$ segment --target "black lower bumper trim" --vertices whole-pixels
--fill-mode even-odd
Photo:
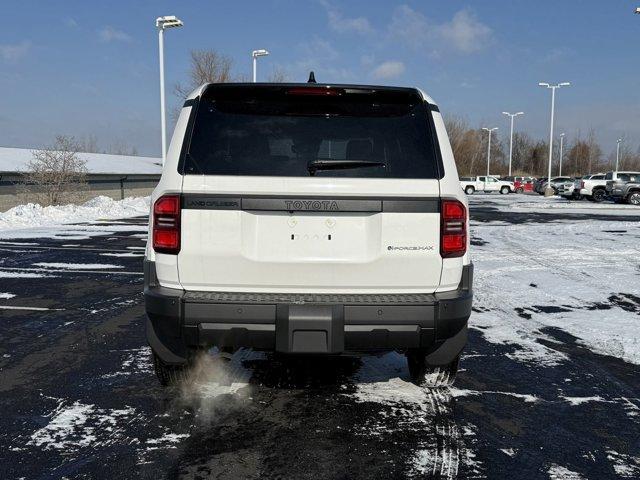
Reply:
[[[431,350],[455,337],[465,328],[471,312],[473,266],[464,266],[462,279],[457,290],[432,294],[378,295],[345,295],[253,294],[186,292],[157,285],[153,265],[145,265],[145,297],[145,302],[149,323],[149,342],[156,352],[172,364],[185,355],[185,351],[190,347],[211,345],[233,348],[246,347],[292,353],[319,353],[336,354],[349,351],[405,349],[423,348]]]

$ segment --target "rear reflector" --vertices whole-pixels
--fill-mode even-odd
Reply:
[[[153,215],[153,230],[152,234],[154,251],[158,253],[173,254],[178,254],[180,250],[180,195],[164,195],[154,202]]]
[[[461,257],[466,253],[467,235],[467,209],[460,201],[451,199],[443,199],[441,202],[441,238],[440,244],[441,256],[444,258],[450,258]]]

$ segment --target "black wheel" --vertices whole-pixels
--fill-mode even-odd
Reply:
[[[510,191],[509,187],[505,186],[500,189],[500,194],[509,194],[510,192]]]
[[[521,194],[525,193],[524,192],[524,189],[522,187],[518,187],[516,190],[516,193]]]
[[[181,365],[169,365],[164,363],[154,351],[153,355],[154,371],[159,381],[162,386],[168,386],[177,384],[183,381],[187,378],[189,368],[189,364]]]
[[[640,192],[631,192],[627,198],[627,202],[632,205],[636,206],[640,206]]]
[[[415,384],[422,387],[435,388],[449,386],[453,385],[458,368],[459,356],[449,364],[441,366],[436,366],[428,365],[426,361],[426,355],[424,351],[420,350],[411,351],[406,354],[411,380]]]
[[[467,186],[465,189],[465,193],[468,195],[472,195],[475,191],[475,188],[471,186]]]
[[[604,189],[600,188],[598,189],[594,189],[592,193],[592,197],[591,197],[593,201],[599,203],[605,200],[606,196],[606,192]]]

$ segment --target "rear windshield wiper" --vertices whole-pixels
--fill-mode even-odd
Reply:
[[[328,160],[316,159],[318,160],[311,161],[307,164],[307,168],[311,176],[314,176],[317,171],[322,170],[327,170],[348,169],[368,167],[386,167],[386,163],[377,161],[359,160]]]

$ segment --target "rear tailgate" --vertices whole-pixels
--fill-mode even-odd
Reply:
[[[266,193],[269,182],[262,181],[264,192],[256,196],[243,196],[233,193],[212,197],[196,189],[202,186],[202,178],[194,185],[191,177],[185,177],[182,222],[182,246],[178,259],[180,281],[186,290],[267,291],[290,291],[337,292],[343,290],[368,292],[396,290],[400,292],[432,292],[439,286],[442,263],[439,250],[440,221],[437,180],[419,183],[405,182],[405,195],[387,199],[372,195],[357,199],[338,196],[307,196],[314,186],[304,186],[304,180],[297,189],[308,194],[295,197],[285,197]],[[215,184],[220,192],[220,182],[233,183],[233,179],[204,179],[205,183]],[[407,197],[406,191],[420,192],[422,197]],[[355,184],[344,189],[353,193]]]

